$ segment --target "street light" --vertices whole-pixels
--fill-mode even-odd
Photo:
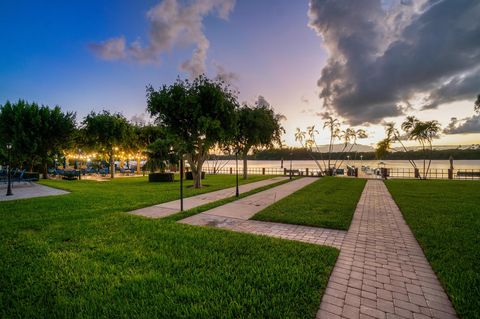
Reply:
[[[290,180],[292,180],[292,166],[293,152],[290,152]]]
[[[239,195],[239,185],[238,168],[238,151],[237,149],[235,153],[236,167],[236,196],[238,199]]]
[[[6,147],[8,151],[8,156],[7,175],[7,191],[6,196],[12,196],[13,194],[11,187],[11,168],[10,170],[11,164],[11,154],[12,144],[7,142]]]
[[[183,180],[184,162],[182,154],[180,157],[180,211],[184,212],[183,211]]]

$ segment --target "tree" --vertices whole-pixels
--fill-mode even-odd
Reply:
[[[424,153],[423,166],[423,178],[426,179],[427,178],[431,163],[431,157],[429,156],[428,166],[426,166],[426,158],[433,150],[433,139],[437,137],[441,129],[439,122],[435,120],[431,121],[421,121],[414,119],[413,126],[408,126],[408,135],[409,139],[418,141],[420,144]],[[402,125],[409,121],[412,122],[409,118]]]
[[[130,124],[122,114],[118,113],[112,113],[105,111],[98,113],[92,112],[86,116],[82,122],[86,145],[98,150],[100,152],[104,152],[107,154],[109,161],[111,179],[114,178],[115,167],[114,162],[116,151],[123,146],[132,138],[132,128]]]
[[[53,156],[57,156],[71,143],[75,130],[75,114],[70,112],[64,113],[61,110],[57,105],[55,108],[51,109],[47,107],[40,107],[40,116],[41,126],[39,132],[39,140],[37,146],[37,154],[41,160],[44,178],[48,178],[48,164],[51,160]]]
[[[130,145],[130,150],[135,154],[137,165],[137,173],[140,173],[140,169],[141,157],[143,153],[149,154],[148,147],[154,142],[159,139],[165,138],[165,134],[164,130],[160,127],[155,125],[150,125],[135,124],[133,127],[133,134],[134,136]]]
[[[48,164],[51,160],[53,156],[58,155],[64,149],[68,147],[75,129],[75,113],[63,113],[59,107],[50,108],[47,106],[40,106],[35,103],[29,103],[20,99],[17,103],[6,102],[0,109],[0,141],[4,144],[8,142],[13,144],[13,151],[14,165],[20,166],[25,162],[31,172],[36,165],[41,164],[41,168],[43,172],[44,178],[48,178]]]
[[[211,80],[202,75],[191,81],[178,79],[175,83],[169,86],[164,85],[157,91],[151,86],[147,87],[147,109],[151,116],[156,117],[156,122],[177,140],[176,150],[184,155],[190,166],[194,180],[194,188],[201,188],[201,175],[203,164],[207,158],[209,150],[216,144],[230,144],[236,131],[236,111],[238,104],[235,93],[222,80]]]
[[[326,169],[323,168],[321,164],[314,155],[312,149],[315,145],[318,151],[318,145],[316,142],[315,135],[320,133],[315,129],[315,126],[311,126],[307,128],[307,132],[303,131],[299,128],[296,129],[295,136],[295,140],[299,142],[306,151],[309,156],[316,164],[320,171],[320,172],[324,172]],[[324,166],[326,167],[326,164],[321,153],[317,153],[320,155],[320,160],[323,161]],[[308,133],[308,139],[306,138]]]
[[[330,116],[324,123],[323,129],[324,128],[328,128],[330,131],[330,140],[329,144],[328,161],[328,166],[327,171],[329,175],[332,175],[331,164],[331,156],[333,148],[334,141],[339,137],[340,131],[340,124],[338,120]]]
[[[401,137],[398,131],[395,127],[394,123],[390,123],[386,125],[386,138],[377,143],[376,154],[377,158],[381,159],[384,156],[392,149],[391,145],[396,142],[400,143],[404,151],[409,152],[401,140],[404,138],[417,141],[420,143],[424,155],[423,158],[423,179],[427,178],[431,163],[431,158],[429,158],[428,166],[426,165],[427,155],[433,151],[433,139],[437,136],[440,131],[440,125],[437,120],[429,121],[421,121],[413,116],[408,116],[401,126],[405,133],[405,137]],[[415,161],[409,158],[409,161],[417,172],[417,167]]]
[[[477,100],[475,101],[474,108],[475,112],[480,113],[480,93],[477,97]]]
[[[266,101],[260,97],[253,108],[246,105],[237,110],[238,128],[237,134],[238,150],[236,150],[242,154],[243,162],[243,178],[247,179],[248,175],[247,158],[249,151],[253,148],[257,149],[262,148],[271,147],[275,144],[281,144],[281,135],[284,130],[280,122],[284,118],[281,114],[276,114],[269,104],[258,102],[261,101]]]
[[[155,141],[147,146],[146,152],[148,159],[145,165],[149,170],[154,172],[158,170],[162,173],[164,173],[166,168],[170,165],[177,163],[179,159],[178,154],[173,150],[173,146],[176,142],[172,139],[165,136],[162,138],[160,138]]]

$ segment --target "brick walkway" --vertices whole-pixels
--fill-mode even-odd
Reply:
[[[235,187],[229,188],[207,193],[202,194],[190,197],[184,198],[184,210],[188,210],[200,206],[216,201],[234,196],[236,191]],[[180,199],[136,210],[130,212],[130,214],[138,215],[151,218],[161,218],[180,212]],[[275,177],[273,178],[245,184],[239,186],[240,193],[246,192],[282,181],[288,179],[288,177]]]
[[[454,309],[422,251],[383,182],[370,179],[364,190],[358,205],[350,228],[343,242],[340,255],[331,276],[318,313],[316,318],[412,318],[416,319],[433,318],[457,318]]]
[[[251,220],[243,221],[232,227],[225,227],[231,230],[240,232],[251,233],[259,235],[263,235],[285,239],[298,241],[321,245],[325,245],[334,247],[340,249],[346,234],[346,231],[336,230],[314,227],[267,222]]]

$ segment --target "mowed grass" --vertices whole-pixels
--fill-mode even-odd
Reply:
[[[386,184],[403,214],[407,222],[421,246],[427,258],[447,292],[461,318],[480,318],[480,181],[444,181],[388,180]]]
[[[362,179],[330,177],[324,177],[300,190],[268,207],[255,215],[252,219],[265,221],[321,227],[344,230],[348,230],[358,201],[365,185],[366,180]]]
[[[150,219],[129,215],[126,211],[178,198],[178,183],[148,183],[145,178],[126,178],[106,182],[84,181],[47,181],[42,183],[71,191],[69,195],[5,202],[0,202],[0,318],[7,318],[271,318],[313,318],[319,306],[321,297],[338,254],[336,249],[215,229],[178,224],[169,219]],[[210,186],[197,191],[188,187],[185,191],[187,196],[235,185],[233,176],[208,176],[204,183]],[[249,181],[257,180],[263,177],[252,177]]]

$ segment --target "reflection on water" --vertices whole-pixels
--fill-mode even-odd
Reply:
[[[279,169],[282,168],[282,164],[280,160],[274,161],[250,160],[248,162],[248,168],[275,168]],[[480,169],[480,160],[454,160],[454,169]],[[313,160],[292,160],[292,169],[318,169],[318,167]],[[342,165],[344,168],[346,165],[367,166],[374,168],[379,167],[380,161],[376,160],[375,161],[369,160],[351,160],[349,161],[345,160]],[[412,168],[411,164],[406,160],[384,160],[385,167],[392,168]],[[451,166],[448,160],[433,160],[430,167],[433,169],[447,169]],[[217,166],[226,168],[235,167],[235,160],[228,161],[218,161]],[[286,160],[283,163],[283,167],[289,169],[290,167],[290,161]],[[423,160],[416,160],[415,162],[418,167],[423,167]],[[205,168],[212,167],[213,163],[214,162],[208,161],[205,164]],[[239,160],[238,164],[241,169],[243,165],[243,162]],[[335,164],[335,161],[331,161],[331,165]],[[337,166],[341,163],[338,160]],[[323,167],[323,162],[320,163]]]

